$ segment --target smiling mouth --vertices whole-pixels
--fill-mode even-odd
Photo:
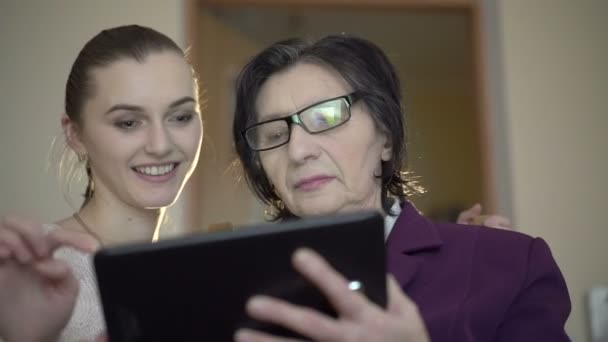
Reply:
[[[178,163],[169,163],[169,164],[149,166],[144,166],[134,167],[131,169],[140,174],[148,176],[162,176],[168,174],[172,171],[177,167]]]

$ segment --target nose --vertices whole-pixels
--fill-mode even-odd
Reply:
[[[292,124],[291,128],[290,139],[288,143],[288,153],[290,160],[297,163],[301,163],[318,158],[320,151],[320,147],[317,142],[318,137],[315,136],[305,131],[300,125]]]
[[[171,137],[166,127],[162,124],[154,124],[149,127],[149,131],[147,133],[147,137],[145,146],[144,151],[149,154],[158,157],[163,157],[171,153],[171,151],[173,144]]]

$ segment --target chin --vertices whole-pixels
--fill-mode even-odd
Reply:
[[[177,193],[168,194],[163,196],[159,196],[143,198],[139,198],[137,202],[142,207],[148,209],[157,209],[169,207],[177,201],[178,195]]]
[[[308,205],[304,205],[300,206],[300,213],[298,216],[302,217],[311,216],[331,215],[335,214],[339,212],[339,207],[332,203],[324,203],[322,202],[320,203],[311,203]]]

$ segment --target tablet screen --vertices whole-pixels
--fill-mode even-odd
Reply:
[[[254,294],[264,294],[282,298],[296,304],[313,307],[330,315],[336,314],[320,292],[292,268],[291,255],[297,247],[309,247],[324,256],[330,264],[355,284],[359,284],[368,298],[383,307],[386,303],[386,274],[383,218],[377,213],[364,212],[247,226],[231,231],[195,235],[153,243],[132,244],[100,250],[93,258],[110,341],[165,341],[169,340],[232,341],[234,332],[240,327],[250,327],[285,336],[299,336],[286,330],[250,319],[244,312],[246,300]]]

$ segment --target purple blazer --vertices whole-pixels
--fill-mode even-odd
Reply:
[[[387,270],[394,275],[404,291],[418,306],[432,341],[437,342],[449,341],[458,342],[486,341],[503,342],[548,341],[553,342],[570,341],[564,328],[571,306],[566,283],[546,243],[541,238],[532,238],[524,234],[505,230],[445,223],[435,223],[420,215],[413,205],[406,202],[387,240]]]

